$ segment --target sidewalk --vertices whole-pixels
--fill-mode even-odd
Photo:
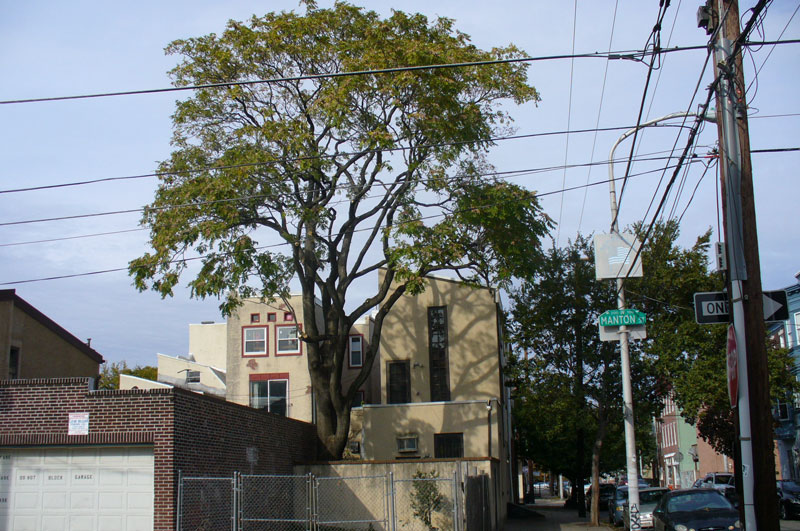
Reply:
[[[588,516],[580,519],[577,508],[564,508],[564,501],[557,498],[537,498],[536,503],[524,506],[541,515],[528,518],[508,518],[504,531],[540,530],[545,531],[608,531],[612,529],[609,524],[597,526],[590,525]]]

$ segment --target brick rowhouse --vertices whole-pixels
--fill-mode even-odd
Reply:
[[[105,445],[152,445],[154,457],[154,531],[174,531],[177,499],[177,475],[179,470],[185,475],[230,476],[236,471],[259,474],[291,474],[293,464],[311,461],[316,453],[316,433],[314,425],[177,388],[148,390],[93,391],[89,377],[0,381],[0,447],[35,447]],[[88,412],[90,421],[88,435],[68,435],[69,413]]]

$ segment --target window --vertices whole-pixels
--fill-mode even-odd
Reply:
[[[278,355],[295,354],[300,354],[300,343],[298,337],[296,326],[290,325],[292,326],[279,326],[276,328],[277,332],[277,346],[276,351]]]
[[[786,402],[779,401],[776,409],[777,419],[782,421],[786,421],[790,420],[790,404]]]
[[[361,335],[349,336],[349,363],[350,367],[361,367],[363,364],[363,339]]]
[[[793,346],[797,346],[800,345],[800,312],[796,312],[798,313],[794,313],[794,335]]]
[[[389,376],[388,381],[388,403],[407,403],[411,402],[410,393],[409,370],[409,361],[400,361],[398,362],[388,362],[388,369]]]
[[[288,416],[288,374],[255,374],[251,375],[250,390],[250,403],[251,407],[260,409],[265,408],[270,412],[282,416]]]
[[[186,370],[185,382],[188,383],[200,383],[200,377],[201,379],[200,371],[194,371],[188,370],[187,372]]]
[[[407,435],[401,436],[396,438],[397,446],[397,451],[401,453],[412,453],[418,451],[418,435]]]
[[[243,356],[250,356],[267,355],[267,331],[266,327],[245,327],[243,330]]]
[[[285,312],[284,315],[284,321],[287,322],[293,322],[294,320],[294,315],[290,312]]]
[[[20,362],[19,347],[10,347],[8,373],[8,380],[19,379],[19,360]]]
[[[449,377],[449,365],[447,353],[448,340],[447,331],[447,317],[446,306],[428,308],[429,353],[430,387],[431,401],[450,401]]]
[[[267,316],[267,321],[270,322],[276,322],[276,314],[274,313],[268,313]]]
[[[463,433],[443,433],[441,434],[434,434],[434,458],[460,458],[464,456]]]
[[[352,454],[360,456],[361,450],[361,448],[360,441],[354,440],[352,441],[348,441],[347,446],[348,449]]]
[[[253,323],[259,323],[260,321],[260,314],[256,313],[252,313],[251,315],[250,313],[250,322]]]

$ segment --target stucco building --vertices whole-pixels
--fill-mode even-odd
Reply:
[[[0,379],[17,379],[71,377],[98,377],[99,367],[104,361],[101,355],[23,299],[12,289],[0,291]]]

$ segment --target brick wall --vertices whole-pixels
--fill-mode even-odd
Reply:
[[[107,391],[90,391],[88,378],[0,381],[0,446],[90,445],[94,444],[117,445],[143,444],[152,445],[154,454],[154,529],[158,531],[174,530],[177,493],[176,477],[179,469],[186,475],[201,474],[229,477],[234,471],[264,473],[290,473],[294,464],[313,459],[316,447],[315,427],[311,425],[176,388],[170,389]],[[68,414],[78,412],[89,412],[89,435],[68,435]]]

